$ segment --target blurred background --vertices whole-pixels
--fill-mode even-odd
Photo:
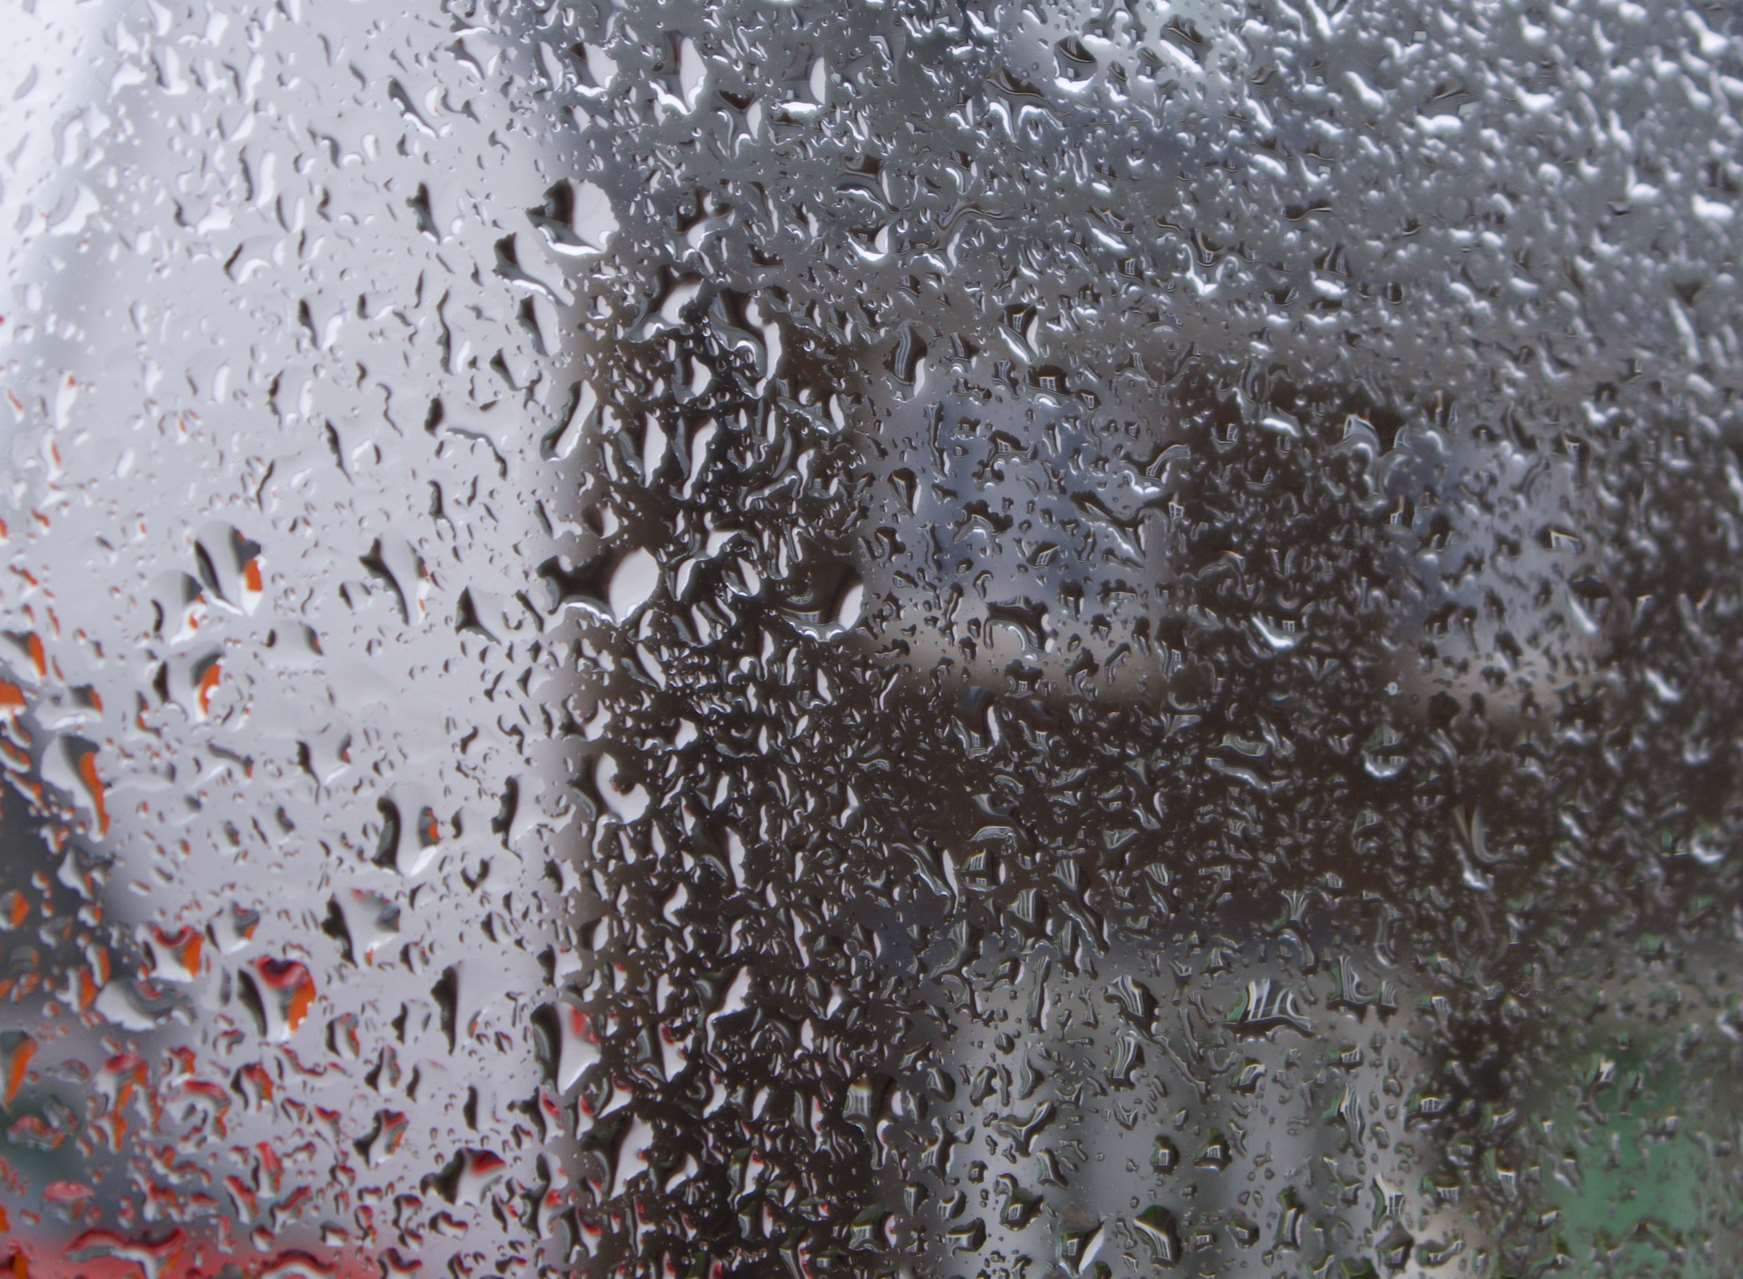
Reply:
[[[1734,14],[1702,5],[686,4],[119,4],[15,5],[0,133],[4,802],[0,912],[0,1257],[16,1274],[1235,1275],[1730,1275],[1743,1255],[1737,1092],[1739,581],[1738,116],[1743,60]]]

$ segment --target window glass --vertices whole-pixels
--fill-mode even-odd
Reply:
[[[0,1264],[18,1275],[1229,1276],[1729,1276],[1743,1259],[1739,1112],[1743,454],[1739,296],[1743,26],[1724,4],[741,1],[16,3],[0,51],[0,765]]]

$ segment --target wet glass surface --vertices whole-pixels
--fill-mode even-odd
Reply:
[[[1729,7],[1692,4],[746,3],[44,4],[12,6],[0,123],[0,740],[0,1264],[29,1275],[1240,1276],[1729,1276],[1743,1263],[1738,725],[1743,719],[1743,359],[1738,333],[1743,27]]]

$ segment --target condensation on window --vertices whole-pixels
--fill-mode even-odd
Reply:
[[[1049,1279],[1059,1276],[1730,1276],[1743,1264],[1743,881],[1743,433],[1738,261],[1743,260],[1743,26],[1724,4],[813,0],[359,3],[17,0],[4,26],[0,201],[0,1265],[13,1275]]]

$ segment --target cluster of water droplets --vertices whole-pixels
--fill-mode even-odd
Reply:
[[[1727,1273],[1742,1249],[1736,1140],[1739,541],[1743,528],[1736,264],[1743,31],[1718,7],[1317,4],[460,3],[412,16],[377,5],[23,5],[0,181],[1,687],[7,836],[0,909],[0,1262],[190,1274],[962,1275]]]

